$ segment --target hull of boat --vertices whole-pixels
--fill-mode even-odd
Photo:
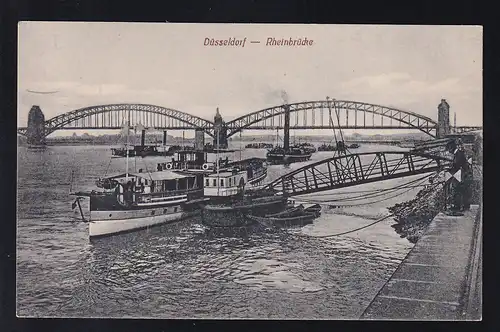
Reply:
[[[89,236],[92,238],[107,236],[144,229],[155,226],[178,221],[194,215],[200,211],[184,211],[180,205],[166,208],[152,208],[137,210],[115,211],[91,211],[91,218],[89,224]]]
[[[267,161],[274,165],[279,164],[288,164],[297,162],[301,162],[309,160],[311,158],[311,154],[295,155],[272,154],[271,154],[267,154]]]
[[[251,179],[249,179],[248,183],[252,185],[256,185],[257,184],[264,180],[267,176],[267,170],[265,170],[262,175],[258,175]]]
[[[245,217],[248,215],[253,215],[260,216],[271,213],[276,213],[284,210],[287,205],[287,199],[282,197],[269,197],[271,198],[256,200],[240,206],[228,204],[226,205],[206,205],[202,211],[202,224],[213,227],[234,227],[245,226],[253,222]]]
[[[173,156],[174,154],[173,152],[155,151],[142,152],[138,152],[130,149],[129,153],[129,157],[141,157],[162,156]],[[126,157],[126,151],[115,151],[114,150],[113,155],[117,157]]]

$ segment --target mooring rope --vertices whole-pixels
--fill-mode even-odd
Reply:
[[[407,189],[406,191],[397,193],[395,196],[386,197],[382,199],[374,201],[356,204],[347,204],[335,205],[338,206],[344,206],[348,207],[353,206],[368,205],[390,199],[398,196],[407,192],[411,191],[416,186],[409,186],[412,184],[418,182],[418,185],[421,185],[430,175],[425,176],[417,179],[407,183],[385,190],[381,190],[383,193],[375,192],[375,193],[351,197],[329,200],[317,200],[305,198],[296,198],[296,200],[300,201],[302,200],[306,202],[319,204],[323,204],[337,202],[359,200],[386,195],[393,191],[397,191]]]
[[[301,237],[314,238],[326,238],[339,236],[348,234],[353,233],[358,231],[369,227],[379,223],[395,215],[394,213],[391,213],[367,225],[351,230],[339,233],[328,235],[321,235],[317,236],[305,234],[290,233],[286,231],[285,232],[290,235],[293,236]],[[441,184],[445,183],[443,182],[439,182],[435,184],[429,189],[432,189],[436,187]],[[414,206],[409,212],[413,212],[417,207],[418,206]],[[424,198],[424,196],[420,197],[417,197],[416,200],[418,201]]]

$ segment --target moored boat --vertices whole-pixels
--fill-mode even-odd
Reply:
[[[281,211],[285,209],[287,205],[287,198],[282,196],[273,196],[264,194],[245,192],[245,186],[249,183],[247,172],[235,168],[230,171],[219,171],[205,176],[204,181],[204,197],[211,199],[207,204],[203,206],[202,215],[202,221],[204,225],[215,227],[229,227],[244,226],[248,224],[247,214],[262,215]]]
[[[245,148],[260,149],[272,149],[273,147],[273,145],[269,143],[250,143],[245,146]]]
[[[99,179],[96,183],[101,190],[93,190],[87,194],[79,192],[77,196],[88,196],[90,200],[89,236],[92,238],[146,228],[156,225],[180,220],[194,214],[195,209],[189,204],[203,198],[202,179],[190,174],[183,174],[167,170],[151,172],[125,173]]]
[[[112,155],[120,157],[127,157],[127,149],[128,149],[128,153],[129,157],[134,157],[138,156],[142,157],[155,156],[173,156],[174,152],[169,148],[153,145],[135,145],[132,149],[127,148],[112,148]]]
[[[284,211],[272,214],[266,214],[265,217],[270,218],[275,218],[294,217],[300,215],[304,213],[304,207],[301,203],[299,206],[289,208]]]
[[[237,150],[220,149],[207,151],[205,150],[183,150],[177,151],[177,158],[172,158],[170,162],[164,163],[164,169],[178,170],[195,174],[211,174],[218,168],[222,171],[231,171],[236,168],[247,172],[247,182],[253,185],[257,184],[262,181],[267,177],[267,165],[265,159],[253,157],[240,160],[231,161],[229,156]]]
[[[329,144],[322,144],[322,145],[318,147],[317,151],[336,151],[336,146]]]
[[[311,153],[311,154],[316,152],[317,150],[315,146],[310,143],[305,142],[303,143],[296,144],[293,146],[302,149],[307,153]]]
[[[307,152],[300,148],[294,147],[287,149],[281,147],[277,147],[267,152],[266,156],[267,160],[270,164],[276,165],[281,164],[289,164],[297,162],[301,162],[309,160],[311,157],[311,153],[307,153]]]
[[[72,205],[73,209],[78,205],[82,218],[85,219],[80,203],[81,197],[88,197],[90,201],[89,206],[90,213],[89,224],[89,238],[111,235],[151,227],[157,225],[180,220],[199,212],[198,204],[203,202],[203,176],[165,169],[162,164],[157,165],[156,170],[143,172],[141,168],[136,172],[129,172],[129,151],[127,143],[125,147],[127,164],[125,172],[116,175],[106,176],[97,180],[96,184],[98,189],[87,192],[70,193],[78,197]],[[128,127],[127,129],[127,142],[128,140]]]

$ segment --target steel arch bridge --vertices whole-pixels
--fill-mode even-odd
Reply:
[[[282,193],[291,196],[303,195],[386,180],[440,171],[451,165],[452,159],[432,154],[409,152],[388,151],[390,152],[372,152],[342,155],[319,161],[305,166],[289,173],[275,180],[262,188],[264,190]]]
[[[120,129],[127,121],[132,127],[140,123],[146,127],[176,129],[201,129],[211,136],[214,136],[213,131],[213,122],[204,119],[178,110],[147,104],[111,104],[86,107],[62,114],[45,121],[45,136],[49,135],[55,131],[61,129]],[[19,128],[17,133],[26,134],[26,128]]]
[[[427,117],[415,113],[379,105],[361,102],[337,100],[308,101],[289,104],[290,113],[290,129],[332,129],[334,125],[343,129],[414,129],[422,131],[432,137],[436,137],[437,122]],[[130,121],[131,127],[140,124],[158,129],[177,129],[181,130],[194,129],[202,130],[214,138],[214,122],[174,109],[146,104],[116,104],[92,106],[78,109],[57,116],[45,121],[45,137],[59,129],[120,129],[126,121]],[[283,129],[284,123],[285,105],[279,105],[250,113],[227,122],[227,136],[229,137],[243,130],[256,129]],[[329,102],[332,109],[339,111],[339,123],[337,123],[336,114],[332,111],[333,123],[329,119]],[[481,129],[481,127],[459,127],[455,131],[460,132]],[[27,135],[27,127],[18,128],[18,134]]]
[[[379,105],[361,102],[342,100],[322,100],[318,101],[308,101],[288,104],[290,111],[290,129],[333,129],[329,116],[329,105],[332,109],[333,122],[337,128],[348,129],[417,129],[433,137],[438,125],[436,121],[416,113]],[[228,137],[244,129],[282,129],[284,124],[285,105],[280,105],[250,113],[228,122]],[[339,124],[336,118],[335,109],[339,114]]]

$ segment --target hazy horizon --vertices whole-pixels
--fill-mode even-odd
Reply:
[[[415,112],[437,120],[437,106],[443,97],[450,103],[450,120],[456,112],[457,125],[482,125],[482,28],[475,26],[389,26],[363,25],[307,25],[123,23],[45,22],[19,22],[18,65],[18,123],[20,127],[26,126],[27,115],[32,105],[39,105],[48,119],[60,114],[86,106],[116,103],[146,103],[177,109],[212,121],[217,106],[226,121],[256,110],[282,104],[281,92],[286,90],[290,102],[323,100],[327,97],[379,104]],[[220,39],[232,37],[262,40],[263,44],[248,44],[244,47],[212,47],[202,46],[205,37]],[[314,45],[309,47],[264,47],[265,38],[273,36],[277,38],[300,37],[314,40]],[[390,132],[385,130],[363,130],[362,134]],[[313,130],[301,130],[300,135],[318,134]],[[59,131],[50,136],[66,136],[68,131]],[[259,133],[252,131],[244,134],[255,135]],[[54,93],[42,94],[29,91]]]

